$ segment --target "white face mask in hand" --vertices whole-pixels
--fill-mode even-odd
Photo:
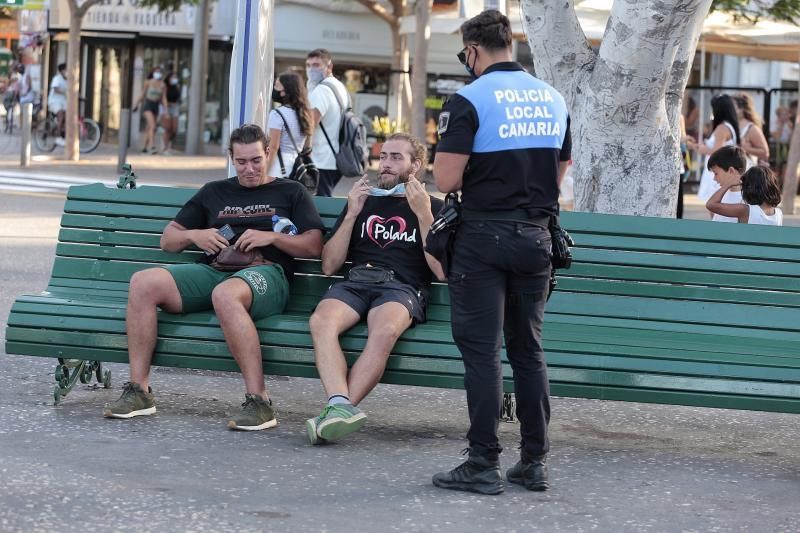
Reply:
[[[375,187],[370,188],[369,196],[401,196],[405,195],[405,183],[399,183],[390,189],[383,189]]]

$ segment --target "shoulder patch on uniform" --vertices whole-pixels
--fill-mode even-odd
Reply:
[[[440,113],[438,125],[438,133],[440,136],[446,132],[449,124],[450,113],[451,112],[448,111]]]

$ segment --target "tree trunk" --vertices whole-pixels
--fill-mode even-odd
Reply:
[[[800,165],[800,115],[798,115],[793,132],[791,137],[787,163],[785,168],[783,186],[781,207],[784,214],[795,214],[795,202],[797,194],[798,182],[798,165]]]
[[[433,0],[417,0],[415,9],[416,21],[415,49],[412,78],[412,101],[411,124],[410,130],[413,135],[422,140],[426,138],[425,98],[427,93],[427,76],[428,52],[430,36],[430,12],[432,8]]]
[[[402,127],[403,123],[408,121],[408,111],[410,107],[410,86],[408,81],[409,59],[409,54],[407,40],[406,36],[400,33],[400,22],[398,17],[393,23],[390,23],[392,38],[393,51],[391,69],[391,93],[393,97],[392,106],[389,113],[392,118],[397,121],[398,127]]]
[[[65,158],[70,161],[79,161],[79,133],[78,128],[79,112],[80,68],[80,49],[81,39],[80,35],[83,17],[90,7],[99,3],[102,0],[86,0],[79,6],[76,0],[68,0],[67,4],[70,11],[70,21],[68,37],[67,66],[67,82],[65,121]],[[46,94],[41,96],[45,98]]]
[[[680,109],[680,96],[688,78],[690,61],[693,57],[702,22],[710,8],[711,0],[651,0],[636,2],[614,1],[604,38],[598,54],[592,53],[576,18],[573,0],[543,2],[532,0],[522,0],[522,7],[537,74],[563,94],[570,110],[575,182],[576,210],[595,212],[671,217],[675,214],[680,156],[676,108]]]
[[[79,147],[78,123],[79,115],[80,49],[81,40],[80,35],[82,20],[82,15],[78,14],[76,9],[71,12],[68,40],[67,59],[67,83],[65,125],[65,156],[68,161],[79,161]]]
[[[205,105],[208,62],[208,29],[210,0],[200,0],[195,7],[195,22],[192,55],[192,65],[189,98],[189,106],[185,154],[190,155],[203,155],[205,124]]]

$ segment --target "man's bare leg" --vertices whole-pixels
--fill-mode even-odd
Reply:
[[[311,321],[318,369],[329,397],[329,404],[318,417],[307,420],[306,427],[308,438],[312,444],[339,439],[361,428],[366,420],[366,415],[355,406],[379,381],[385,367],[386,360],[397,338],[411,323],[408,312],[401,303],[387,303],[371,310],[368,315],[368,339],[363,351],[347,378],[347,365],[339,344],[339,335],[358,321],[357,313],[342,302],[332,299],[322,301],[332,303],[323,307],[321,303]]]
[[[348,366],[339,342],[339,337],[342,333],[358,323],[360,317],[354,309],[340,300],[332,299],[323,299],[309,319],[309,326],[313,341],[316,364],[320,379],[328,397],[335,395],[349,397],[347,382]]]
[[[370,310],[367,317],[368,337],[364,350],[350,371],[348,382],[348,387],[352,404],[357,406],[381,379],[389,356],[398,338],[411,324],[411,318],[407,309],[404,305],[396,302],[388,302]]]
[[[276,426],[277,422],[265,387],[260,343],[257,330],[249,311],[253,301],[252,290],[245,280],[233,277],[219,284],[212,293],[212,302],[228,347],[242,373],[246,389],[245,401],[240,412],[228,420],[228,428],[251,431],[265,429]]]
[[[252,301],[252,291],[250,287],[243,279],[233,277],[219,284],[212,293],[213,306],[220,323],[228,348],[239,366],[245,383],[246,392],[256,395],[266,400],[267,396],[264,382],[263,365],[259,337],[254,323],[249,311]]]
[[[155,414],[156,410],[154,399],[149,387],[149,376],[153,352],[156,346],[157,336],[158,307],[173,313],[181,312],[182,300],[174,279],[167,270],[160,268],[152,268],[135,273],[131,278],[126,316],[130,370],[130,383],[126,384],[119,399],[105,406],[103,413],[108,418],[128,419],[138,416]]]
[[[130,381],[138,384],[148,392],[151,362],[157,339],[157,307],[171,313],[180,313],[182,309],[181,297],[174,279],[165,268],[152,268],[135,273],[131,278],[126,316],[126,327],[128,339],[128,348],[130,367]]]

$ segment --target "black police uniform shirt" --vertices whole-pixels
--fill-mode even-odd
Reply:
[[[504,62],[492,65],[478,78],[461,89],[449,99],[440,115],[438,131],[440,137],[437,152],[471,155],[463,177],[462,194],[462,208],[481,211],[526,210],[539,209],[557,212],[559,191],[557,182],[559,162],[571,159],[571,142],[569,118],[563,97],[551,86],[525,72],[522,66],[514,62]]]
[[[350,239],[347,258],[354,266],[367,264],[393,270],[397,280],[410,285],[418,291],[423,291],[432,280],[432,273],[426,261],[417,217],[410,207],[406,198],[399,196],[380,197],[371,196],[366,199],[364,206],[356,219]],[[432,216],[443,207],[443,200],[431,196],[431,204]],[[347,205],[337,219],[331,235],[335,234],[347,213]]]
[[[235,234],[230,244],[235,243],[238,237],[248,229],[264,231],[273,231],[272,215],[289,218],[297,228],[299,233],[314,229],[325,230],[320,217],[306,188],[297,182],[280,178],[266,184],[251,188],[240,186],[237,177],[207,183],[191,198],[177,214],[174,221],[188,229],[220,228],[226,224],[230,225]],[[292,257],[274,246],[270,245],[259,248],[264,258],[282,266],[287,279],[291,279],[294,272],[294,261]],[[208,263],[213,257],[204,255],[198,261]]]

